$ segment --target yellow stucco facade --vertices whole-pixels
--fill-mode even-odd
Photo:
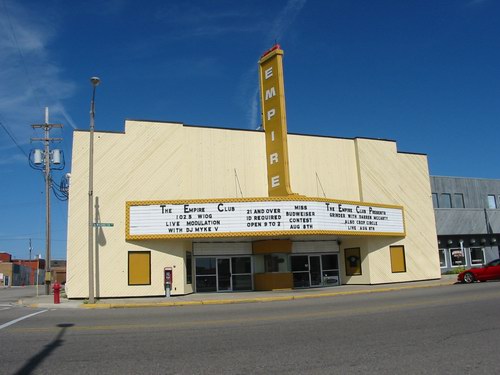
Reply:
[[[164,267],[170,268],[173,274],[172,295],[192,294],[196,289],[196,258],[195,243],[203,243],[203,239],[126,240],[126,203],[133,201],[150,201],[268,197],[265,136],[264,132],[189,126],[179,123],[126,120],[124,133],[95,132],[94,148],[94,196],[96,200],[96,221],[114,225],[95,229],[95,297],[155,296],[164,294]],[[344,235],[318,235],[276,236],[277,239],[306,243],[311,254],[317,244],[319,250],[326,241],[333,241],[338,260],[339,276],[341,284],[376,284],[440,278],[437,240],[426,155],[397,152],[396,142],[361,138],[349,139],[303,135],[288,135],[290,181],[293,192],[301,196],[400,206],[404,209],[404,236]],[[67,293],[69,298],[87,298],[89,294],[88,279],[88,192],[89,132],[74,131],[68,226],[67,275]],[[129,285],[129,253],[135,251],[150,252],[150,276],[148,285]],[[347,275],[343,249],[359,248],[362,274]],[[391,267],[391,246],[404,246],[405,272],[392,272]],[[231,243],[252,243],[263,239],[257,235],[238,238],[217,238],[226,255],[231,256]],[[191,267],[185,266],[190,254],[193,255]],[[252,257],[250,245],[247,256]]]

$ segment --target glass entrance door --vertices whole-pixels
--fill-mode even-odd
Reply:
[[[295,255],[291,257],[291,266],[293,277],[293,284],[294,288],[304,288],[310,286],[309,273],[309,259],[307,255]]]
[[[340,284],[338,262],[338,254],[323,254],[319,255],[291,255],[291,262],[293,278],[293,284],[294,288],[301,288],[325,286],[341,285]]]
[[[309,266],[310,280],[310,284],[312,287],[315,286],[321,286],[322,284],[321,264],[321,260],[320,256],[309,256]]]
[[[231,263],[230,258],[217,258],[217,291],[232,291],[231,274]]]
[[[252,279],[252,260],[251,256],[238,256],[234,257],[199,257],[195,258],[196,270],[195,278],[196,282],[196,292],[216,292],[239,291],[247,291],[252,290],[253,286]]]
[[[240,256],[238,257],[231,257],[231,270],[232,276],[231,280],[232,284],[232,290],[237,291],[252,290],[252,271],[251,256]]]

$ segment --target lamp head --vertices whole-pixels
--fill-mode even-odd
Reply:
[[[100,82],[100,79],[101,78],[93,76],[95,77],[91,77],[90,80],[93,86],[94,87],[98,86]]]

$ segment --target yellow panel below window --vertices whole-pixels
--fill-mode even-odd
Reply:
[[[129,252],[129,279],[128,281],[129,285],[151,285],[150,275],[151,277],[150,262],[150,252]]]
[[[291,289],[293,286],[293,277],[292,273],[259,273],[254,275],[255,290],[259,291],[263,291],[281,289]]]
[[[262,240],[260,241],[254,241],[252,244],[252,250],[253,254],[261,254],[282,253],[291,253],[292,247],[292,240]]]
[[[390,247],[391,259],[391,264],[392,272],[395,273],[402,272],[406,272],[405,258],[404,251],[404,247],[402,246],[392,246]]]

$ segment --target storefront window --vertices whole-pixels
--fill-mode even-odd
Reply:
[[[321,256],[322,261],[322,265],[323,285],[338,285],[340,282],[339,274],[338,255],[336,254],[330,254]]]
[[[481,265],[485,263],[484,249],[479,247],[475,247],[470,249],[471,263],[473,265]]]
[[[213,292],[217,291],[216,266],[216,258],[196,258],[196,292]]]
[[[295,255],[291,257],[291,269],[293,273],[293,284],[294,288],[299,288],[310,287],[309,261],[309,255]]]
[[[346,276],[352,276],[361,275],[362,273],[361,265],[360,248],[351,248],[349,249],[345,249],[345,258]]]
[[[447,264],[446,263],[445,250],[443,249],[439,249],[439,253],[440,265],[441,268],[446,268]]]
[[[338,254],[323,254],[319,255],[313,254],[311,255],[291,255],[291,268],[293,275],[293,284],[294,288],[326,286],[339,285]]]
[[[264,272],[288,272],[288,256],[285,254],[265,254],[264,257]]]
[[[216,276],[214,275],[212,276],[196,276],[196,291],[199,292],[213,292],[217,291]]]
[[[204,257],[195,259],[196,269],[196,292],[215,292],[252,290],[252,262],[250,256],[242,256],[240,257]]]
[[[197,258],[196,261],[196,274],[199,275],[215,275],[216,273],[216,258]]]
[[[322,255],[322,266],[323,270],[338,270],[338,257],[335,253],[335,255],[331,254],[333,255],[327,254],[329,255]]]
[[[252,290],[252,274],[251,257],[247,256],[243,257],[231,257],[232,275],[232,287],[234,291]]]
[[[460,248],[457,248],[453,249],[449,249],[450,253],[451,263],[452,267],[456,267],[465,266],[465,259],[461,249]]]
[[[251,258],[248,256],[244,257],[234,257],[231,259],[232,263],[232,273],[235,274],[250,274],[251,272]]]
[[[233,286],[233,290],[236,291],[241,291],[252,290],[252,276],[250,275],[233,275],[232,278]]]
[[[295,255],[291,257],[291,261],[292,271],[295,272],[309,272],[309,256],[305,255],[296,256]]]
[[[192,253],[190,252],[186,252],[186,283],[188,284],[192,284]]]

